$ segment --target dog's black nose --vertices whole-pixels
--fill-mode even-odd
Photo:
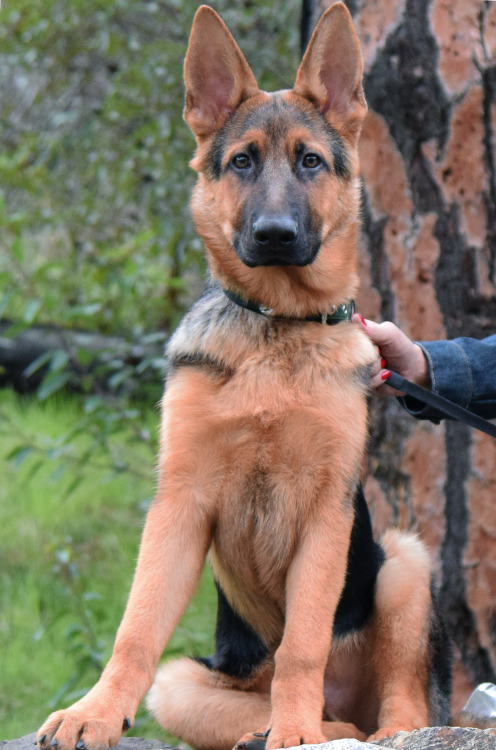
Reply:
[[[255,220],[253,224],[253,239],[258,245],[275,247],[284,246],[288,246],[296,241],[298,234],[298,226],[294,219],[287,215],[262,215]]]

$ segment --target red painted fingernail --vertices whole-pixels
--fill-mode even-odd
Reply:
[[[361,321],[364,326],[368,326],[367,325],[365,318],[359,313],[358,314],[359,316]]]
[[[381,360],[381,366],[383,369],[386,365],[386,361],[384,357],[382,357]]]
[[[382,380],[386,380],[390,378],[391,373],[389,370],[385,370],[385,371],[381,373],[381,378]]]

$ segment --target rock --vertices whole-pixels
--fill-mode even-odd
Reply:
[[[153,740],[131,737],[122,737],[117,748],[120,750],[171,750],[171,746],[164,742],[157,740]],[[32,733],[21,738],[12,740],[6,740],[0,741],[0,750],[35,750],[36,733]]]
[[[496,728],[483,730],[472,728],[448,727],[429,727],[411,732],[400,732],[377,743],[363,743],[353,739],[343,739],[318,745],[303,745],[299,750],[375,750],[379,747],[406,750],[494,750],[496,746]],[[171,750],[171,746],[158,740],[151,740],[132,737],[122,738],[116,750]],[[19,739],[0,741],[0,750],[33,750],[35,742],[36,734],[32,733]]]
[[[316,745],[304,745],[300,746],[299,750],[377,750],[377,744],[373,743],[360,742],[359,740],[353,739],[342,739]]]
[[[494,750],[496,746],[496,728],[483,730],[472,728],[448,727],[428,727],[423,729],[410,732],[400,732],[393,736],[377,743],[379,747],[394,748],[401,748],[401,750]]]
[[[318,745],[303,745],[300,750],[377,750],[377,748],[397,748],[403,750],[496,750],[496,728],[483,730],[472,728],[448,727],[428,727],[411,732],[400,732],[392,737],[384,739],[376,743],[362,743],[354,739],[344,739]]]

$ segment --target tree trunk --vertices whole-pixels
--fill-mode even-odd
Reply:
[[[477,338],[496,332],[495,264],[496,260],[496,167],[494,158],[496,118],[496,3],[479,0],[347,0],[360,36],[365,66],[365,91],[370,110],[365,122],[360,149],[363,180],[363,236],[361,252],[362,289],[358,308],[367,318],[393,320],[416,341],[468,335]],[[392,400],[372,399],[370,452],[366,469],[365,487],[377,533],[392,523],[415,529],[431,548],[438,569],[441,605],[457,650],[454,709],[461,707],[475,682],[496,681],[496,447],[491,437],[450,422],[439,425],[416,422]]]

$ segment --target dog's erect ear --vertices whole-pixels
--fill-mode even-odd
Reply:
[[[215,11],[207,6],[201,6],[195,15],[185,62],[186,103],[183,117],[197,138],[206,137],[222,126],[231,113],[245,100],[256,94],[259,89],[254,76],[242,53],[227,27]]]
[[[358,135],[367,108],[362,87],[363,64],[358,39],[351,16],[345,5],[339,2],[330,7],[322,16],[312,36],[297,74],[294,91],[310,100],[327,116],[332,117],[334,122],[344,128],[353,136]]]

